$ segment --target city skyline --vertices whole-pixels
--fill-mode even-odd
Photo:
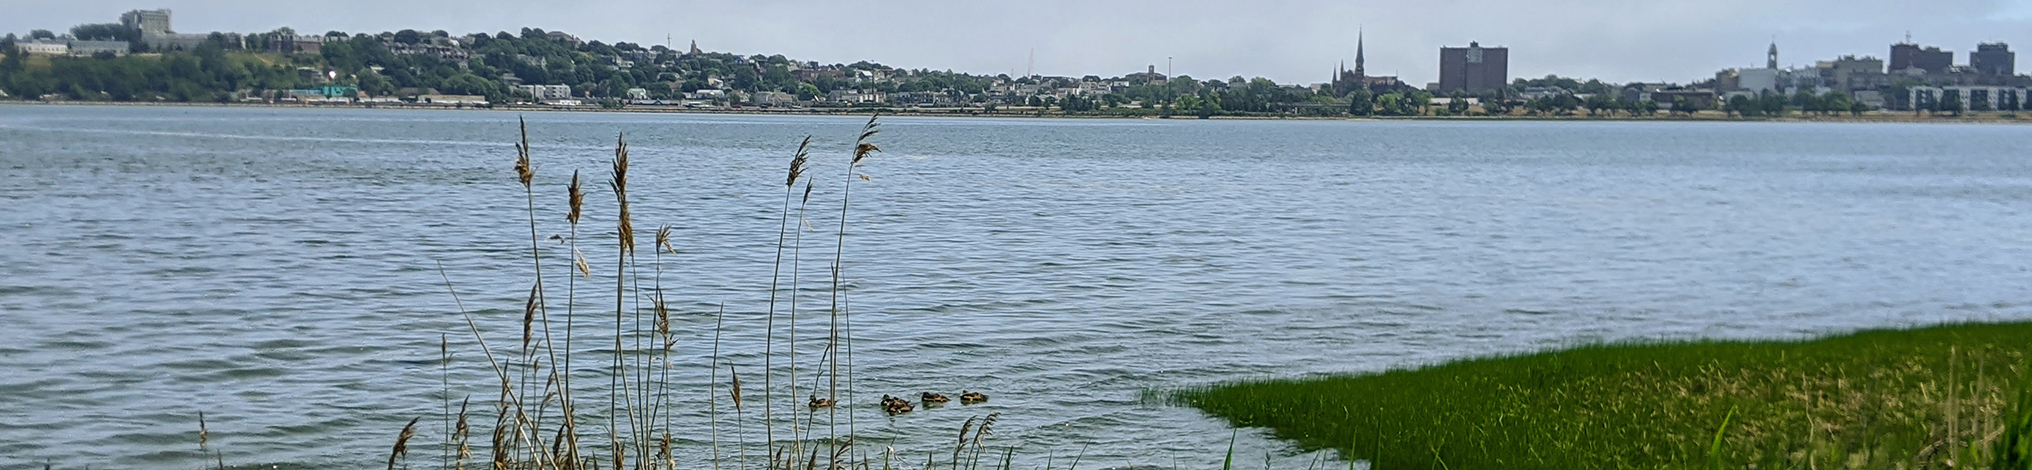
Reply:
[[[1585,0],[1525,2],[1462,0],[1445,7],[1277,2],[1247,6],[1223,3],[1135,3],[1082,7],[1050,2],[1032,10],[1016,11],[964,4],[949,8],[926,8],[916,2],[836,5],[791,1],[738,5],[611,1],[561,10],[540,2],[443,2],[419,7],[383,0],[354,1],[359,13],[273,9],[251,1],[156,0],[151,4],[88,0],[9,7],[19,13],[0,18],[0,31],[22,34],[32,29],[63,30],[78,24],[110,22],[132,8],[170,8],[179,32],[258,32],[286,26],[305,33],[441,29],[456,34],[537,28],[567,31],[589,40],[682,46],[695,39],[707,50],[751,54],[778,54],[830,64],[866,60],[894,66],[986,74],[1024,74],[1034,49],[1036,74],[1121,76],[1153,65],[1197,78],[1264,77],[1283,83],[1324,83],[1337,64],[1353,60],[1358,28],[1365,30],[1368,74],[1398,77],[1417,87],[1438,80],[1438,49],[1475,43],[1511,49],[1510,77],[1557,75],[1620,82],[1689,82],[1712,76],[1714,69],[1763,66],[1765,47],[1775,38],[1783,51],[1780,66],[1804,66],[1845,54],[1888,58],[1888,47],[1911,32],[1914,42],[1953,51],[1962,65],[1978,42],[2032,43],[2032,0],[1995,1],[1953,0],[1923,5],[1931,14],[1912,14],[1909,2],[1870,0],[1855,2],[1798,1],[1769,4],[1744,0],[1636,5]],[[673,19],[612,21],[611,17]]]

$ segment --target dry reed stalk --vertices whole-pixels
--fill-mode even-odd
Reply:
[[[797,183],[804,173],[809,156],[808,147],[812,137],[807,135],[800,143],[792,158],[786,176],[786,193],[779,220],[779,238],[774,261],[765,329],[764,404],[765,440],[771,446],[775,441],[773,411],[775,404],[773,397],[773,366],[776,311],[782,273],[783,255],[789,226],[788,221],[791,200]],[[794,322],[795,282],[792,288],[792,333],[791,356],[792,362],[791,385],[792,433],[795,440],[795,365]]]
[[[880,151],[879,147],[869,140],[880,133],[878,114],[871,116],[859,135],[852,150],[852,157],[846,169],[847,177],[842,189],[842,205],[837,234],[835,258],[832,265],[831,316],[828,339],[828,354],[838,354],[843,321],[850,324],[851,320],[844,308],[845,295],[842,290],[844,243],[851,199],[850,191],[856,168],[866,157]],[[836,356],[831,363],[829,388],[831,397],[838,398],[840,360]],[[836,411],[829,411],[829,433],[833,440],[837,442]],[[850,437],[855,431],[855,408],[850,408],[848,420]],[[848,401],[853,403],[852,368],[848,366]]]
[[[388,470],[394,470],[397,460],[406,456],[408,441],[415,436],[415,425],[420,421],[420,417],[416,417],[411,420],[402,430],[392,449],[387,466]]]
[[[628,154],[624,137],[618,135],[610,183],[618,204],[617,231],[617,255],[614,353],[611,366],[609,428],[615,447],[615,458],[619,461],[624,458],[625,450],[619,449],[618,430],[622,397],[627,396],[632,402],[632,395],[624,390],[628,387],[623,359],[626,286],[625,274],[628,257],[632,252],[634,245],[631,220],[626,193]],[[633,418],[628,421],[633,427]],[[616,470],[624,468],[617,465]]]

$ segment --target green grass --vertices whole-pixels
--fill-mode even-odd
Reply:
[[[1602,345],[1526,355],[1466,360],[1416,369],[1313,379],[1248,381],[1175,392],[1172,398],[1243,427],[1263,427],[1308,449],[1334,448],[1345,457],[1373,461],[1378,468],[1485,468],[1936,468],[1986,466],[2021,432],[2004,432],[2008,424],[2026,419],[2025,405],[2013,406],[2025,389],[2026,353],[2032,350],[2032,323],[1950,325],[1895,331],[1870,331],[1810,341],[1719,341]]]

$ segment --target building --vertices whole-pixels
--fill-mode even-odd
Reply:
[[[455,45],[417,44],[392,43],[385,45],[391,53],[401,55],[426,55],[450,62],[466,62],[470,57],[470,53]]]
[[[1976,51],[1969,54],[1969,65],[1979,73],[1994,76],[2010,76],[2015,75],[2015,53],[2010,51],[2007,44],[1999,42],[2000,43],[1983,43],[1978,45]]]
[[[38,39],[30,42],[16,42],[17,47],[23,54],[44,55],[65,55],[70,53],[68,42],[56,41]]]
[[[520,87],[534,98],[541,101],[571,99],[571,90],[569,86],[565,85],[523,85]]]
[[[1884,73],[1884,60],[1872,57],[1860,57],[1849,55],[1840,57],[1832,61],[1820,61],[1816,63],[1822,82],[1835,89],[1850,92],[1857,90],[1873,89],[1890,85],[1889,76]]]
[[[1475,41],[1465,48],[1443,47],[1440,52],[1440,77],[1438,93],[1461,91],[1472,93],[1503,90],[1508,84],[1509,77],[1507,73],[1508,51],[1506,47],[1483,48]]]
[[[171,11],[167,9],[160,9],[156,10],[133,10],[121,15],[120,20],[121,24],[131,29],[138,30],[144,35],[156,35],[169,34],[173,31],[171,27]]]
[[[1345,95],[1359,88],[1373,92],[1378,89],[1395,89],[1402,85],[1396,76],[1368,76],[1365,69],[1364,40],[1363,33],[1358,30],[1358,40],[1354,68],[1350,70],[1346,68],[1344,62],[1338,67],[1331,83],[1335,95]]]
[[[1953,63],[1953,53],[1949,51],[1944,51],[1936,47],[1922,47],[1916,44],[1906,42],[1891,45],[1889,68],[1890,72],[1898,72],[1910,69],[1918,69],[1928,73],[1944,73],[1949,71]]]
[[[321,53],[321,48],[324,41],[324,36],[285,35],[277,35],[268,41],[268,52],[288,54],[290,53],[317,54]]]
[[[1942,87],[1920,86],[1908,88],[1906,97],[1911,109],[1938,111],[1987,111],[1996,110],[2015,111],[2025,109],[2028,92],[2027,88],[1990,86],[1948,86]]]
[[[86,56],[106,53],[118,56],[125,56],[130,50],[132,45],[127,41],[72,40],[69,44],[70,54],[75,55]]]

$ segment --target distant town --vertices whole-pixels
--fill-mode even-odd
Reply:
[[[587,41],[566,32],[525,28],[515,33],[453,35],[443,31],[301,34],[286,27],[263,33],[177,33],[169,9],[127,11],[114,22],[76,25],[63,34],[43,29],[0,39],[0,100],[63,102],[193,102],[279,105],[489,108],[796,111],[814,112],[889,109],[929,113],[1130,116],[1649,116],[1658,115],[1738,117],[1907,113],[1921,116],[1984,114],[2017,116],[2032,78],[2015,72],[2015,54],[2003,43],[1978,44],[1961,66],[1952,51],[1905,41],[1889,45],[1888,59],[1849,55],[1817,61],[1814,67],[1780,68],[1778,44],[1769,46],[1763,67],[1730,68],[1688,83],[1612,83],[1563,77],[1517,78],[1509,76],[1510,49],[1476,43],[1438,48],[1438,81],[1417,86],[1390,76],[1369,75],[1360,32],[1353,63],[1338,62],[1327,82],[1283,85],[1264,78],[1168,76],[1152,64],[1124,67],[1134,72],[1110,76],[979,75],[948,71],[901,69],[868,62],[824,64],[779,56],[705,52],[694,42],[685,47]]]

